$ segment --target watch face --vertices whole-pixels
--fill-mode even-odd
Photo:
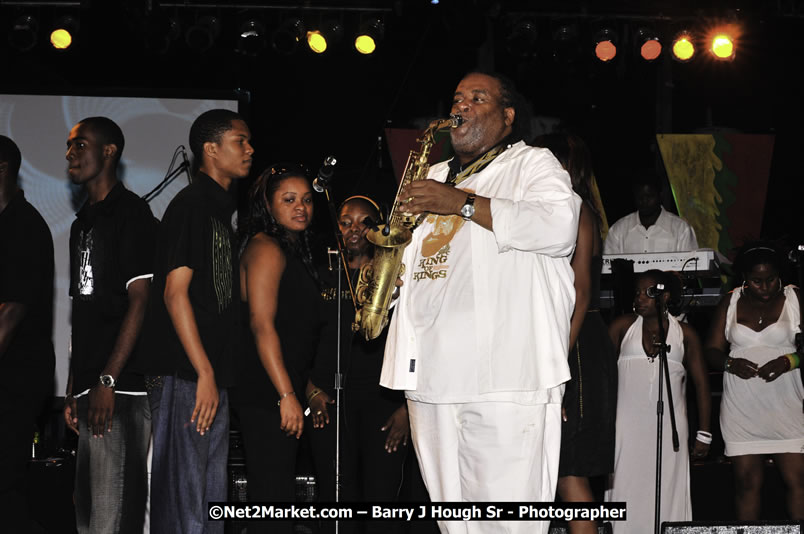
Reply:
[[[114,378],[110,375],[104,375],[100,377],[100,379],[101,384],[105,387],[113,387],[115,383]]]
[[[474,214],[475,210],[474,206],[470,204],[465,204],[461,209],[461,213],[463,217],[468,218],[472,217]]]

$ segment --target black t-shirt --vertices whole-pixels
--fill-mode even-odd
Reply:
[[[21,189],[12,198],[0,215],[0,303],[21,303],[27,305],[27,312],[15,331],[9,347],[4,354],[0,354],[0,389],[6,393],[24,388],[29,389],[34,385],[42,387],[40,391],[49,393],[52,389],[52,383],[55,361],[52,339],[54,262],[53,241],[47,224],[35,208],[27,202]]]
[[[132,281],[152,274],[154,241],[157,222],[146,202],[118,182],[101,202],[94,204],[86,203],[77,214],[71,228],[69,245],[70,255],[70,295],[72,299],[72,346],[71,369],[73,377],[73,393],[78,393],[97,384],[117,340],[128,305],[127,285]],[[116,389],[120,391],[144,391],[143,376],[132,373],[128,363],[118,377]]]
[[[193,273],[189,289],[189,297],[202,344],[213,369],[217,386],[222,389],[233,385],[234,375],[233,355],[236,349],[239,293],[239,268],[237,260],[236,240],[231,227],[231,218],[235,205],[232,195],[206,174],[199,172],[192,183],[179,192],[169,205],[161,222],[158,233],[152,295],[162,296],[164,292],[167,275],[176,268],[185,267],[192,269]],[[149,375],[176,375],[186,380],[197,381],[197,375],[176,333],[162,298],[152,298],[149,302],[149,311],[146,321],[146,344],[140,355],[139,368]]]

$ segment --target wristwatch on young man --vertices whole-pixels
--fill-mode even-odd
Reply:
[[[100,384],[105,387],[108,388],[114,388],[116,384],[116,382],[113,376],[108,374],[104,375],[100,375]]]
[[[472,218],[475,213],[475,208],[474,204],[476,196],[470,192],[467,196],[466,200],[460,211],[461,215],[463,219],[468,221]]]

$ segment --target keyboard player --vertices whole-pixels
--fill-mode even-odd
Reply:
[[[632,183],[632,190],[637,211],[623,217],[612,225],[605,240],[603,253],[606,255],[656,252],[675,252],[696,250],[698,245],[694,230],[688,223],[681,218],[666,211],[662,206],[660,200],[660,186],[653,174],[644,174]]]

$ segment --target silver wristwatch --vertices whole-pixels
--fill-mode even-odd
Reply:
[[[475,213],[475,209],[474,202],[476,197],[473,193],[469,193],[464,204],[461,208],[460,213],[464,220],[470,220]]]
[[[116,382],[112,375],[101,375],[100,378],[100,384],[103,386],[107,388],[111,388],[115,387],[116,383]]]

